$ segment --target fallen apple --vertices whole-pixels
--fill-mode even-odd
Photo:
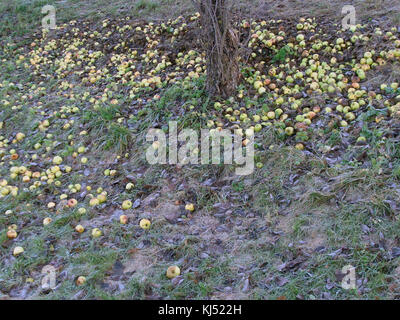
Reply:
[[[132,206],[132,202],[129,200],[125,200],[124,202],[123,200],[122,207],[123,210],[127,210],[131,208]]]
[[[24,252],[24,251],[23,247],[18,246],[14,248],[13,253],[14,256],[17,256]]]
[[[132,190],[130,189],[134,188],[134,184],[132,183],[128,183],[125,188],[127,190]]]
[[[151,222],[147,219],[141,219],[139,224],[141,228],[146,230],[150,228]]]
[[[17,141],[21,141],[25,138],[25,134],[20,132],[16,134],[16,139]]]
[[[95,206],[99,204],[100,203],[99,199],[95,198],[91,198],[93,199],[90,199],[89,204],[91,206]]]
[[[180,268],[177,266],[171,266],[167,268],[166,276],[170,279],[172,279],[180,275]]]
[[[53,159],[53,164],[58,165],[60,165],[62,163],[63,159],[59,156],[55,156]]]
[[[75,231],[77,231],[79,233],[83,233],[85,229],[84,228],[82,225],[78,225],[75,227]]]
[[[185,205],[185,210],[192,212],[196,209],[195,208],[193,204],[191,203],[189,203]]]
[[[7,231],[7,235],[8,239],[15,239],[17,236],[17,232],[13,229],[11,229]]]
[[[97,238],[101,236],[102,234],[101,230],[98,228],[94,228],[91,233],[93,238]]]
[[[128,217],[125,215],[121,215],[119,219],[121,224],[127,224],[128,222]]]
[[[71,208],[75,207],[77,203],[78,203],[76,199],[72,198],[68,200],[67,205],[67,206]]]
[[[43,225],[45,226],[50,224],[52,222],[52,218],[48,217],[46,217],[43,221]]]
[[[97,196],[97,200],[98,199],[100,204],[106,202],[107,198],[107,196],[105,192],[103,192]]]
[[[83,276],[79,276],[76,280],[76,284],[79,286],[84,285],[86,282],[86,278]]]

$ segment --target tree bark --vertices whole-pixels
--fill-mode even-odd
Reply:
[[[237,31],[233,29],[231,21],[231,14],[230,10],[227,6],[228,0],[194,0],[201,15],[202,39],[203,45],[206,52],[207,60],[207,75],[206,88],[210,96],[221,96],[225,98],[234,95],[239,81],[240,73],[238,60],[239,52],[239,39]]]

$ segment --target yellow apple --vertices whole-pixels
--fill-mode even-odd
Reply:
[[[13,253],[14,256],[17,256],[25,251],[24,250],[22,247],[18,246],[14,248]]]
[[[122,207],[123,210],[127,210],[131,208],[132,206],[132,202],[129,200],[125,200],[124,202],[123,200]]]
[[[296,144],[295,148],[299,150],[303,150],[304,149],[304,145],[301,143],[297,143],[299,144]]]
[[[93,238],[97,238],[101,236],[102,234],[101,230],[97,228],[93,228],[95,229],[92,229],[92,236]]]
[[[76,284],[79,286],[84,285],[86,282],[86,278],[83,276],[79,276],[76,281]]]
[[[75,227],[75,231],[77,231],[79,233],[83,233],[85,229],[84,228],[82,225],[78,225]]]
[[[13,229],[11,229],[7,231],[7,237],[10,239],[15,239],[17,236],[17,232]]]
[[[170,279],[172,279],[180,275],[180,268],[177,266],[171,266],[167,268],[166,276]]]
[[[101,194],[97,196],[97,198],[99,201],[99,203],[103,203],[107,200],[107,196],[106,193],[101,193]]]
[[[43,221],[43,225],[45,225],[45,226],[50,224],[52,222],[52,218],[48,217],[46,217]]]
[[[128,222],[128,217],[125,215],[121,215],[120,218],[120,223],[123,224],[127,224]]]
[[[93,198],[89,201],[89,205],[91,206],[95,206],[99,204],[100,203],[98,199],[97,198]]]
[[[128,183],[125,188],[127,189],[125,190],[131,190],[134,186],[134,184],[132,183]]]
[[[82,146],[78,148],[78,153],[84,153],[85,151],[85,147]]]
[[[62,163],[63,159],[59,156],[55,156],[53,159],[53,164],[58,165],[60,165]]]
[[[25,134],[20,132],[18,134],[17,132],[16,139],[17,141],[21,141],[25,138]]]
[[[193,209],[195,209],[193,204],[191,203],[187,204],[186,203],[185,210],[192,212],[195,210]]]
[[[290,136],[293,135],[294,131],[294,128],[292,127],[286,127],[285,129],[285,133]]]
[[[145,229],[145,230],[150,228],[151,222],[147,219],[141,219],[140,223],[140,227],[143,229]]]

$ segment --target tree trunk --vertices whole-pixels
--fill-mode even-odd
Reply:
[[[212,96],[221,96],[225,98],[234,95],[239,81],[240,73],[238,61],[239,43],[238,32],[232,28],[230,10],[227,6],[228,0],[196,0],[195,2],[201,15],[202,39],[203,45],[206,52],[207,60],[207,79],[206,86],[208,93]]]

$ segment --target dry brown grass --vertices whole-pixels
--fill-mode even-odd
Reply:
[[[243,11],[264,19],[270,17],[278,19],[296,19],[303,16],[312,17],[335,19],[340,23],[342,16],[342,9],[344,5],[354,5],[356,12],[357,23],[361,23],[372,19],[379,20],[384,23],[395,25],[400,23],[400,2],[396,0],[355,0],[351,1],[333,0],[284,0],[280,1],[270,0],[263,1],[257,0],[253,1],[243,1],[238,5]],[[249,2],[252,4],[249,7]]]
[[[370,76],[367,82],[366,81],[366,85],[375,87],[380,85],[381,84],[389,84],[394,82],[398,82],[400,79],[400,65],[396,64],[387,64],[385,65],[380,67],[376,70],[374,70],[370,72]]]

